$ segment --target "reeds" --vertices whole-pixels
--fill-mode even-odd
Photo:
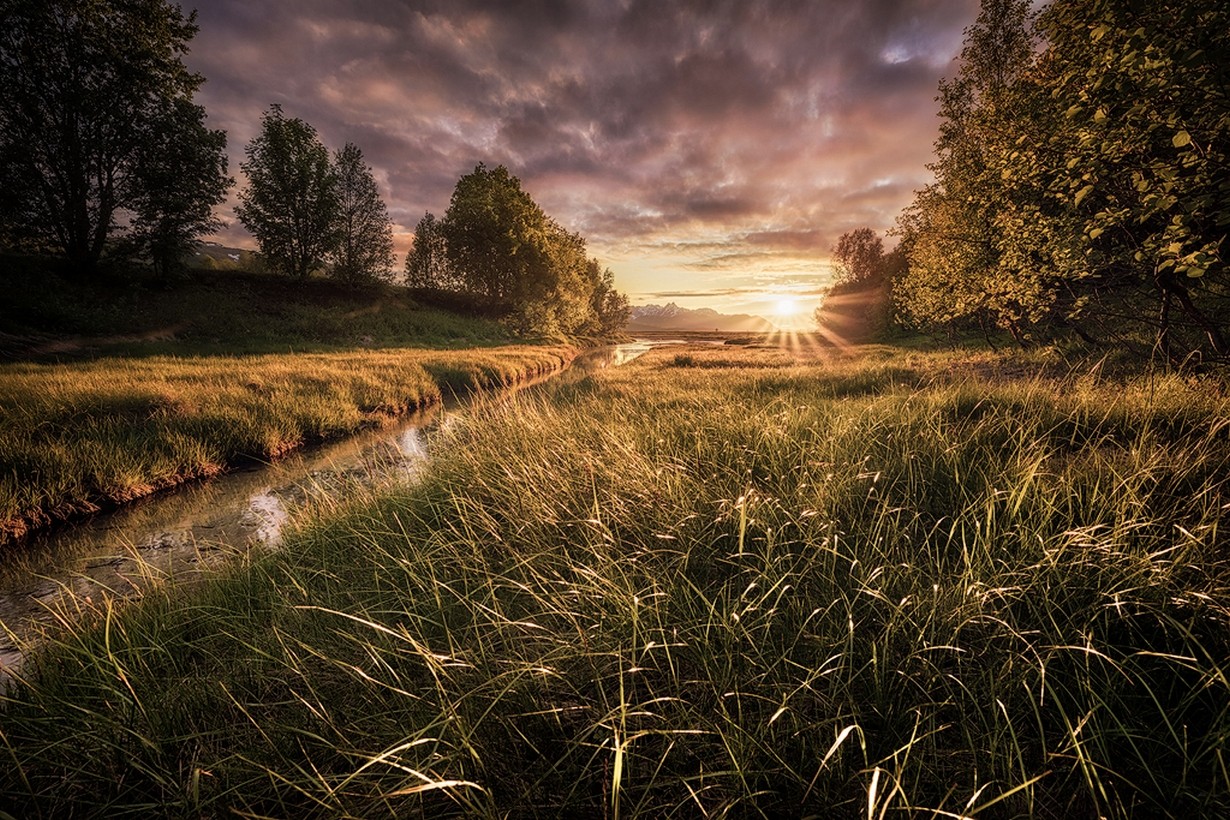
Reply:
[[[671,350],[550,392],[491,407],[451,429],[420,483],[329,510],[276,550],[186,593],[171,588],[119,613],[103,606],[80,628],[57,636],[6,695],[0,725],[5,803],[24,815],[466,816],[1217,817],[1230,809],[1227,544],[1228,406],[1215,387],[1170,378],[1010,377],[937,354],[758,368],[749,349],[735,368],[704,367],[707,350],[691,349],[695,366],[677,367]]]

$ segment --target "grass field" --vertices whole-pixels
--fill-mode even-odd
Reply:
[[[0,722],[0,804],[15,816],[391,816],[1064,817],[1213,817],[1230,813],[1230,596],[1225,516],[1230,497],[1230,409],[1221,382],[1160,375],[1112,378],[1045,357],[863,350],[861,356],[800,362],[776,349],[658,349],[634,364],[483,411],[450,428],[422,482],[321,511],[284,545],[189,591],[165,589],[119,612],[105,602],[82,602],[84,625],[54,637],[5,696]]]
[[[406,289],[388,284],[357,288],[322,279],[295,282],[280,276],[239,271],[195,271],[190,279],[169,284],[133,273],[90,281],[63,280],[37,261],[0,255],[0,281],[7,303],[0,315],[0,359],[58,361],[107,356],[186,356],[316,352],[407,347],[451,349],[496,346],[515,341],[497,322],[418,304]]]
[[[0,365],[0,543],[31,528],[89,513],[194,479],[215,474],[244,459],[273,459],[297,447],[384,424],[447,395],[508,386],[563,367],[576,352],[572,347],[522,345],[454,351],[417,349],[235,356],[108,358],[59,364],[16,363]]]

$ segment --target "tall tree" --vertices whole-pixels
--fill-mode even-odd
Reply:
[[[410,287],[454,291],[463,289],[462,284],[454,274],[448,259],[447,243],[441,230],[440,223],[432,213],[427,212],[416,226],[413,246],[406,256],[406,278]]]
[[[170,100],[167,112],[149,123],[145,146],[134,168],[135,186],[133,201],[132,240],[149,257],[156,271],[165,277],[181,272],[184,260],[200,235],[219,229],[223,224],[212,208],[222,203],[233,180],[227,175],[226,138],[224,132],[205,128],[203,109],[184,100]]]
[[[481,162],[473,171],[459,179],[439,228],[446,241],[450,265],[455,268],[465,290],[483,296],[495,307],[511,310],[535,284],[547,262],[547,216],[521,187],[520,181],[502,165],[490,170]]]
[[[315,129],[301,119],[284,117],[281,106],[274,104],[262,117],[262,132],[245,147],[246,161],[240,165],[250,184],[240,195],[240,205],[235,209],[241,221],[257,240],[262,254],[271,268],[299,279],[306,279],[338,245],[339,201],[336,180],[328,151],[318,138]]]
[[[354,283],[391,278],[393,261],[392,224],[370,168],[364,161],[360,148],[348,142],[334,157],[333,172],[336,182],[338,208],[337,217],[337,244],[331,255],[333,277],[345,282]]]
[[[202,129],[203,113],[191,100],[204,78],[187,70],[181,59],[197,29],[195,13],[185,16],[179,6],[155,0],[0,0],[0,163],[4,190],[0,197],[0,221],[11,238],[61,252],[77,272],[94,270],[118,228],[117,213],[149,205],[150,187],[142,188],[136,174],[138,165],[166,145],[165,138],[186,140],[205,160],[200,167],[212,173],[195,201],[187,188],[174,192],[177,204],[161,203],[162,209],[198,212],[212,204],[225,175],[225,165],[217,162],[223,136]],[[200,220],[183,220],[180,228],[203,227]]]
[[[907,313],[920,324],[997,321],[1023,340],[1023,324],[1027,316],[1046,308],[1033,290],[995,275],[1000,263],[996,222],[1004,205],[1002,181],[988,171],[988,158],[997,152],[1005,135],[1004,120],[1013,114],[1012,90],[1019,76],[1031,66],[1033,42],[1028,23],[1030,0],[983,0],[980,13],[966,33],[957,77],[941,81],[939,92],[941,126],[933,165],[936,181],[919,192],[904,218],[912,237],[909,271],[901,283],[900,296]]]

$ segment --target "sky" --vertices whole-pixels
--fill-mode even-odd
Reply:
[[[220,0],[197,0],[199,32],[184,60],[207,79],[196,99],[208,110],[210,126],[227,130],[231,172],[242,186],[243,147],[258,132],[262,113],[273,103],[314,126],[330,149],[354,142],[371,165],[391,214],[400,267],[423,213],[443,215],[456,180],[480,163],[506,166],[547,214],[586,237],[590,254],[610,268],[633,304],[668,303],[784,319],[809,314],[832,273],[831,250],[841,233],[864,225],[884,233],[930,174],[926,169],[939,123],[934,99],[940,77],[953,75],[962,32],[976,17],[978,0]],[[230,224],[213,239],[237,247],[256,247],[233,214],[235,190],[221,214]]]

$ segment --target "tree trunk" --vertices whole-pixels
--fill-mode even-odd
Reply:
[[[1227,344],[1219,327],[1202,311],[1191,300],[1189,290],[1179,282],[1174,281],[1173,286],[1176,297],[1186,313],[1204,330],[1214,353],[1219,356],[1225,356],[1228,351]]]
[[[1161,303],[1158,318],[1158,326],[1155,347],[1169,362],[1174,362],[1174,357],[1172,351],[1170,332],[1171,295],[1169,290],[1162,286],[1159,279],[1159,288]]]

